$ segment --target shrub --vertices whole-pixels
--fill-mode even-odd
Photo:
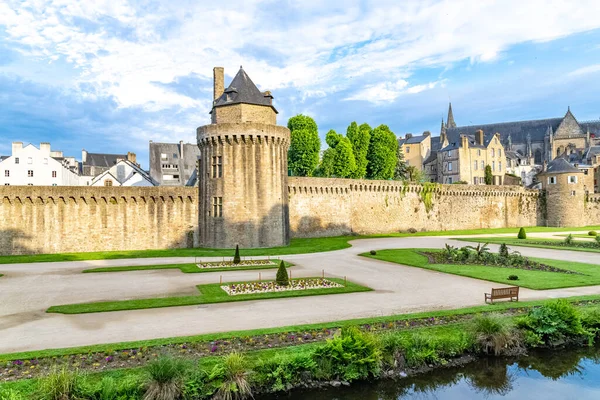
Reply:
[[[221,363],[216,365],[211,374],[210,378],[220,380],[220,384],[214,398],[218,400],[242,400],[252,396],[251,386],[248,381],[248,363],[244,355],[237,352],[232,352],[223,359]]]
[[[82,376],[77,370],[70,370],[64,366],[60,369],[54,367],[49,374],[39,382],[39,397],[43,400],[68,400],[77,398],[81,390],[82,381]]]
[[[379,376],[381,360],[381,353],[374,337],[368,333],[362,332],[355,327],[343,328],[341,334],[334,337],[316,349],[314,355],[314,359],[317,365],[317,370],[316,377],[322,379],[336,378],[351,381],[359,379],[365,379]]]
[[[596,236],[595,239],[596,243],[600,246],[600,236]]]
[[[148,363],[147,368],[148,376],[146,392],[144,396],[144,400],[171,400],[180,399],[182,392],[183,378],[186,368],[184,361],[177,358],[166,356],[162,356]]]
[[[408,234],[409,233],[413,234],[418,232],[417,229],[413,228],[409,228],[408,230]]]
[[[589,231],[588,234],[590,236],[598,236],[596,231]]]
[[[486,354],[493,354],[497,356],[503,354],[509,354],[522,351],[523,347],[521,338],[518,332],[511,327],[503,320],[497,317],[487,316],[477,316],[473,321],[471,329],[475,337],[476,343],[480,351]]]
[[[516,275],[509,275],[507,279],[513,281],[519,280],[519,277]]]
[[[565,245],[572,245],[574,243],[574,239],[572,234],[569,234],[564,240]]]
[[[584,311],[581,316],[582,325],[585,329],[596,332],[600,330],[600,308],[595,308],[593,309]]]
[[[425,364],[444,364],[448,358],[455,357],[464,353],[472,349],[474,344],[473,340],[470,334],[460,328],[460,330],[442,331],[433,330],[426,333],[392,333],[390,337],[386,338],[382,344],[382,352],[387,353],[393,351],[402,353],[403,360],[396,355],[396,359],[406,362],[406,366],[413,368],[419,367]],[[389,363],[389,358],[385,358],[385,363]]]
[[[371,250],[370,253],[370,255],[375,255],[378,253],[374,250]]]
[[[499,251],[499,256],[503,258],[508,259],[510,255],[508,246],[504,243],[503,242],[500,246]]]
[[[583,328],[580,314],[570,303],[563,299],[561,299],[531,310],[527,316],[517,319],[517,326],[522,329],[529,332],[528,337],[528,341],[534,341],[534,337],[537,337],[539,343],[547,345],[558,345],[567,340],[580,339],[584,337],[590,337],[589,332]]]
[[[518,233],[518,239],[525,239],[527,238],[525,229],[522,227],[521,227]]]
[[[235,254],[233,259],[233,263],[235,264],[239,264],[241,261],[241,259],[239,249],[239,245],[236,245]]]
[[[256,384],[268,392],[286,391],[303,382],[312,378],[317,366],[316,362],[314,361],[312,352],[302,353],[289,355],[285,354],[281,354],[265,359],[260,360],[254,369],[256,375],[255,380]]]
[[[183,382],[182,391],[183,399],[188,400],[206,399],[213,395],[220,385],[222,383],[217,380],[211,380],[209,374],[204,370],[197,368],[188,374]]]
[[[283,260],[281,260],[280,263],[278,270],[276,274],[276,283],[281,286],[288,286],[289,284],[289,277],[285,264]]]

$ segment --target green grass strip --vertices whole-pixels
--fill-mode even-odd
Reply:
[[[350,247],[349,240],[388,237],[448,236],[457,235],[492,234],[517,233],[520,228],[495,228],[493,229],[476,229],[422,232],[410,233],[394,233],[360,236],[343,236],[316,238],[298,238],[292,239],[289,246],[258,249],[241,249],[242,256],[272,256],[333,251]],[[140,258],[167,257],[233,257],[234,249],[184,248],[186,249],[166,249],[96,252],[45,254],[4,256],[0,256],[0,264],[46,262],[79,261],[109,259]],[[535,227],[527,227],[527,232],[556,232],[600,230],[600,226],[589,226],[585,227],[563,228]]]
[[[148,270],[179,269],[182,273],[202,273],[213,272],[236,271],[272,269],[278,268],[279,259],[270,259],[275,263],[272,265],[264,265],[250,266],[234,267],[212,268],[200,268],[195,264],[176,264],[154,265],[131,266],[115,267],[103,267],[83,270],[82,273],[95,273],[118,272],[122,272]],[[293,263],[285,262],[287,268],[293,266]]]
[[[346,286],[329,288],[300,290],[266,293],[251,294],[230,296],[221,288],[221,284],[211,284],[197,285],[201,295],[128,300],[85,303],[52,306],[46,312],[51,313],[76,314],[118,311],[193,305],[221,303],[245,301],[321,295],[328,295],[369,291],[373,289],[351,282],[346,282]],[[343,285],[345,280],[337,278],[326,278]],[[236,282],[227,282],[231,284]]]
[[[394,249],[390,250],[379,250],[376,255],[371,255],[367,252],[359,255],[383,261],[432,270],[446,273],[500,283],[511,286],[518,286],[538,290],[542,290],[583,286],[600,285],[600,265],[580,263],[547,259],[533,258],[529,259],[551,266],[581,273],[579,274],[566,274],[562,273],[499,267],[488,265],[436,264],[430,264],[427,257],[419,253],[423,251],[434,252],[441,250],[435,249]],[[520,278],[516,281],[507,279],[509,275],[516,275]]]
[[[366,318],[352,319],[310,324],[291,325],[273,328],[267,328],[239,331],[233,331],[218,333],[164,338],[136,341],[121,342],[74,347],[0,354],[0,362],[18,360],[64,356],[130,349],[188,343],[201,342],[208,342],[228,339],[236,337],[247,337],[271,334],[297,332],[324,329],[343,328],[341,327],[391,322],[434,317],[442,317],[500,311],[518,308],[524,309],[544,304],[551,300],[545,299],[543,300],[523,301],[518,303],[510,302],[499,302],[492,305],[488,304],[484,305],[455,309],[433,311]],[[570,302],[593,301],[600,301],[600,295],[587,295],[564,298]]]
[[[455,240],[470,242],[496,244],[501,244],[505,243],[509,246],[516,246],[551,249],[573,251],[600,253],[600,245],[598,249],[590,248],[583,248],[574,246],[556,245],[549,245],[543,243],[556,242],[557,244],[564,243],[564,241],[560,239],[530,238],[532,239],[521,239],[506,237],[507,238],[499,237],[485,237],[483,238],[452,238]]]

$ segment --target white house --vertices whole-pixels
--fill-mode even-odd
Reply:
[[[35,146],[31,144],[24,146],[22,142],[12,142],[12,155],[3,159],[0,162],[0,185],[23,185],[46,186],[79,186],[79,175],[74,170],[71,165],[71,158],[67,158],[63,157],[62,152],[53,152],[50,147],[50,143],[41,143],[39,149]]]
[[[113,166],[108,170],[93,178],[89,186],[156,186],[159,184],[153,180],[148,173],[129,160],[120,160],[117,164]]]

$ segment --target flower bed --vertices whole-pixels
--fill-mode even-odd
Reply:
[[[344,287],[342,285],[327,279],[319,278],[310,278],[306,279],[299,279],[291,280],[289,286],[279,285],[274,281],[252,282],[224,285],[220,287],[228,294],[232,296],[236,295],[251,294],[265,293],[289,291],[299,290],[322,289],[341,287]]]
[[[202,269],[209,268],[227,268],[246,267],[261,266],[276,267],[278,264],[272,260],[245,260],[238,263],[234,263],[233,261],[228,261],[208,262],[198,263],[197,266]]]
[[[111,350],[53,357],[0,361],[0,382],[42,376],[47,374],[53,366],[67,366],[88,371],[102,371],[121,368],[141,367],[160,355],[168,354],[191,358],[226,354],[236,350],[241,352],[254,350],[292,346],[301,344],[321,342],[331,338],[340,331],[340,328],[323,328],[309,330],[285,332],[251,336],[241,336],[212,341],[204,341],[176,343],[118,350]],[[481,314],[496,314],[506,316],[516,316],[525,314],[534,307],[515,307],[498,312],[430,317],[403,319],[359,325],[360,330],[372,332],[381,332],[439,326],[457,323],[464,323]],[[599,304],[600,300],[585,300],[572,303],[578,306]]]

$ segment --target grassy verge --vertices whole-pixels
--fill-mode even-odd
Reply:
[[[489,304],[464,308],[385,316],[334,321],[322,323],[294,325],[280,327],[218,333],[164,338],[135,341],[121,342],[64,348],[0,354],[0,362],[41,358],[58,357],[99,352],[109,352],[126,349],[159,347],[171,344],[177,344],[218,341],[239,337],[248,337],[272,334],[318,330],[339,328],[369,324],[370,325],[415,319],[434,317],[433,318],[458,316],[486,312],[499,312],[517,307],[525,309],[541,305],[549,300],[535,300],[533,301],[522,301],[517,303],[509,302],[498,302],[493,305]],[[587,295],[565,298],[571,302],[594,301],[600,300],[600,295]]]
[[[212,272],[235,271],[251,270],[272,269],[278,268],[279,259],[271,259],[275,263],[272,265],[244,266],[240,267],[207,268],[200,268],[195,264],[176,264],[154,265],[134,266],[112,267],[103,267],[83,270],[82,273],[94,273],[117,272],[148,270],[177,269],[184,273],[201,273]],[[284,262],[287,268],[288,268],[294,265],[292,263]]]
[[[531,258],[534,260],[555,267],[580,273],[585,275],[517,269],[480,265],[434,264],[430,264],[427,257],[419,253],[419,252],[427,249],[395,249],[393,250],[379,250],[375,256],[365,252],[360,255],[375,259],[457,275],[496,282],[512,286],[516,285],[527,288],[538,290],[542,290],[571,287],[600,285],[600,265],[579,263],[546,259]],[[507,279],[509,275],[516,275],[520,278],[516,281]]]
[[[85,303],[53,306],[46,311],[50,313],[76,314],[130,310],[169,307],[221,303],[254,300],[259,300],[320,295],[327,295],[358,292],[371,291],[372,289],[347,281],[346,286],[322,289],[314,289],[255,294],[240,295],[230,296],[220,288],[221,284],[213,284],[197,285],[201,295],[129,300]],[[326,278],[343,285],[345,280],[336,278]]]
[[[586,248],[563,245],[564,241],[559,239],[543,239],[539,238],[523,239],[495,237],[485,237],[483,238],[454,238],[452,239],[463,241],[480,243],[501,244],[505,243],[509,246],[516,246],[562,250],[577,251],[600,253],[600,246],[598,249],[592,248]],[[546,244],[551,242],[557,243],[556,245]]]
[[[358,239],[386,237],[440,236],[458,235],[492,234],[517,233],[520,228],[497,228],[493,229],[480,229],[436,231],[409,233],[391,233],[363,236],[345,236],[314,238],[293,238],[289,246],[260,249],[242,249],[242,256],[272,256],[333,251],[350,247],[349,241]],[[95,252],[49,254],[0,256],[0,264],[45,262],[78,261],[109,259],[168,257],[233,257],[234,249],[187,248],[183,249],[142,250]],[[527,232],[556,232],[600,230],[600,226],[589,226],[585,227],[563,228],[535,227],[528,227]]]

